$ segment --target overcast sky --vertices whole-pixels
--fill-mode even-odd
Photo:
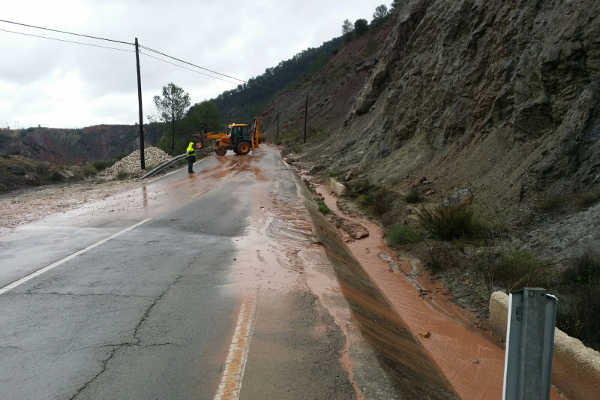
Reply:
[[[341,33],[343,19],[371,18],[375,8],[382,0],[259,0],[251,1],[184,0],[176,1],[154,0],[64,0],[42,1],[23,0],[13,1],[3,0],[0,18],[36,25],[129,41],[137,36],[142,44],[224,73],[244,79],[261,74],[264,70],[308,47],[315,47]],[[101,48],[88,47],[29,37],[0,31],[0,47],[2,54],[0,65],[0,127],[20,128],[40,126],[73,128],[97,124],[134,123],[137,119],[137,94],[134,53]],[[157,114],[152,99],[166,83],[173,82],[189,92],[193,103],[212,98],[237,85],[213,79],[157,61],[142,55],[141,61],[144,116]],[[95,43],[124,48],[129,46],[100,42],[1,23],[1,29]]]

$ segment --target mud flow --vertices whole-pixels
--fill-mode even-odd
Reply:
[[[339,239],[340,235],[315,212],[316,220],[323,220],[317,227],[324,241],[346,294],[367,335],[381,351],[382,357],[386,358],[394,371],[400,374],[398,379],[404,379],[397,367],[409,371],[414,367],[416,375],[438,370],[461,399],[482,399],[501,398],[502,393],[504,362],[504,351],[488,334],[475,327],[475,319],[451,301],[444,286],[433,280],[417,259],[396,256],[394,251],[386,246],[382,229],[376,224],[362,217],[345,215],[337,205],[337,198],[326,186],[320,185],[316,189],[324,198],[327,205],[334,213],[368,229],[370,235],[362,240]],[[564,398],[552,387],[551,399]],[[371,323],[376,319],[380,321],[376,326],[382,330],[376,332]],[[372,309],[375,314],[359,312]],[[432,380],[437,374],[430,373]],[[428,363],[418,362],[427,359]],[[359,306],[361,302],[366,306]]]
[[[231,167],[242,181],[245,176],[256,176],[256,183],[248,193],[256,206],[252,212],[245,234],[234,241],[239,252],[230,276],[241,297],[258,289],[258,312],[256,339],[251,348],[249,362],[252,367],[252,358],[267,353],[271,359],[288,359],[287,348],[262,342],[265,337],[272,337],[284,331],[301,332],[311,325],[310,337],[319,342],[329,343],[328,347],[319,349],[322,355],[335,349],[335,364],[346,372],[347,382],[337,382],[339,393],[346,393],[332,398],[383,399],[453,399],[458,398],[447,381],[422,346],[413,336],[355,259],[351,257],[336,232],[319,218],[314,219],[308,211],[303,186],[292,170],[280,161],[279,156],[273,150],[261,148],[253,157],[238,158]],[[294,314],[292,304],[300,308],[310,308],[310,313],[300,321],[289,317]],[[252,378],[253,368],[248,368],[248,373]]]

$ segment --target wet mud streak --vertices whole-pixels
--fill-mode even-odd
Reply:
[[[440,372],[423,347],[413,336],[402,320],[396,313],[355,259],[351,257],[337,233],[324,219],[317,216],[314,220],[320,238],[325,245],[328,257],[335,269],[344,295],[351,307],[354,319],[358,322],[363,336],[377,351],[378,357],[389,373],[395,378],[397,389],[405,398],[454,399],[458,398],[451,388],[450,384]]]
[[[324,196],[325,202],[332,211],[366,227],[370,233],[368,238],[347,244],[340,243],[352,260],[339,260],[343,264],[353,261],[366,277],[380,288],[383,299],[393,309],[396,316],[387,320],[391,322],[397,321],[415,341],[422,345],[426,354],[462,399],[484,400],[501,397],[504,362],[504,351],[485,333],[474,327],[474,320],[450,300],[443,285],[433,281],[416,259],[389,256],[395,253],[386,246],[381,227],[364,218],[346,215],[338,209],[336,197],[324,186],[319,186],[317,190]],[[554,388],[550,396],[553,400],[561,398]],[[346,289],[348,296],[352,297],[357,294],[351,287]],[[345,257],[334,250],[332,257]],[[385,350],[386,346],[385,334],[383,346]],[[346,273],[340,270],[342,276]]]
[[[263,162],[264,153],[251,156],[238,157],[232,165],[238,179],[244,179],[244,173],[252,173],[257,178],[252,193],[256,206],[245,234],[236,244],[238,251],[232,277],[239,285],[239,290],[247,291],[261,286],[261,298],[257,320],[256,340],[253,341],[250,359],[254,359],[250,373],[249,384],[244,391],[246,398],[256,398],[257,391],[265,388],[253,384],[256,371],[274,368],[282,381],[267,383],[270,395],[286,395],[278,398],[297,398],[302,394],[309,396],[328,393],[335,399],[364,399],[354,379],[343,330],[333,319],[329,311],[311,291],[306,281],[306,268],[313,260],[306,260],[306,252],[315,249],[313,227],[302,196],[299,196],[294,176],[288,173],[285,180],[274,171],[271,164],[280,165],[279,157]],[[292,354],[301,350],[308,363],[313,357],[311,372],[301,376],[295,375],[294,369],[307,370],[303,363],[299,364]],[[330,382],[319,390],[320,378],[338,369],[335,385]],[[327,368],[327,373],[318,373],[317,368]]]

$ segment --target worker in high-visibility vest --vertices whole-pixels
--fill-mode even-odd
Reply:
[[[195,149],[194,142],[190,141],[187,148],[186,153],[187,153],[188,169],[188,173],[190,174],[194,173],[193,169],[193,165],[196,160],[195,153]]]

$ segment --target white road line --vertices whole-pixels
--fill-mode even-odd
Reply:
[[[215,393],[214,400],[238,400],[240,395],[250,343],[253,332],[256,310],[257,294],[255,293],[245,299],[240,308],[236,326],[226,361],[222,378],[216,394]]]
[[[4,294],[28,281],[49,271],[74,258],[87,252],[92,249],[97,247],[113,239],[138,227],[146,223],[152,219],[148,218],[114,234],[89,246],[70,255],[64,258],[38,270],[1,288],[0,289],[0,295]]]

